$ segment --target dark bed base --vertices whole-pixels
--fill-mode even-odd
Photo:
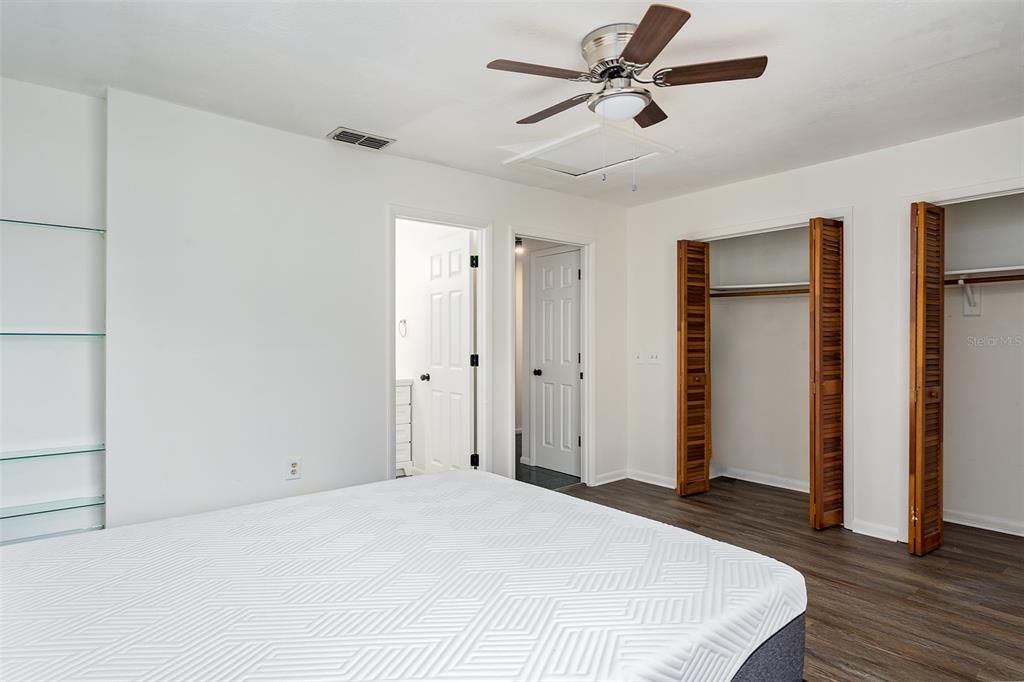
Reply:
[[[733,682],[798,682],[803,679],[805,643],[805,614],[800,614],[758,647],[747,659],[733,678]]]

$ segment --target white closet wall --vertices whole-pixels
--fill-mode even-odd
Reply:
[[[807,492],[809,483],[808,398],[808,295],[796,295],[735,298],[712,298],[712,476],[724,475]],[[710,242],[711,286],[807,281],[809,275],[808,234],[806,227]]]
[[[963,316],[963,292],[959,287],[947,286],[945,300],[944,518],[948,521],[1024,535],[1024,334],[1024,281],[976,286],[975,292],[981,299],[981,316]],[[946,271],[1024,264],[1024,194],[952,205],[946,208]]]

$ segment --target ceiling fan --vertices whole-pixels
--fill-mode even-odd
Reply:
[[[599,92],[579,94],[520,120],[517,124],[533,124],[585,102],[592,111],[609,120],[621,121],[633,118],[641,128],[645,128],[665,120],[668,116],[653,100],[650,91],[633,83],[663,87],[712,82],[756,78],[762,75],[767,65],[767,57],[763,56],[661,68],[648,81],[638,77],[656,58],[691,16],[686,10],[666,5],[653,4],[648,9],[639,24],[625,23],[610,24],[591,31],[581,41],[582,55],[590,71],[578,71],[501,59],[490,62],[486,68],[604,85]]]

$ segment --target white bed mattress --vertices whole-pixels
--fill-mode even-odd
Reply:
[[[806,609],[803,576],[775,560],[663,524],[481,472],[454,472],[384,482],[145,524],[0,548],[2,627],[0,678],[8,681],[82,679],[106,680],[419,679],[503,680],[728,679],[760,644]]]

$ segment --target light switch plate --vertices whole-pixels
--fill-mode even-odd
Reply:
[[[649,352],[647,360],[649,364],[661,364],[661,358],[660,353],[655,351],[656,352]]]
[[[981,294],[981,287],[974,286],[971,293],[973,297],[974,306],[970,305],[972,298],[968,296],[966,291],[961,291],[962,305],[962,315],[965,317],[974,317],[982,315]]]

